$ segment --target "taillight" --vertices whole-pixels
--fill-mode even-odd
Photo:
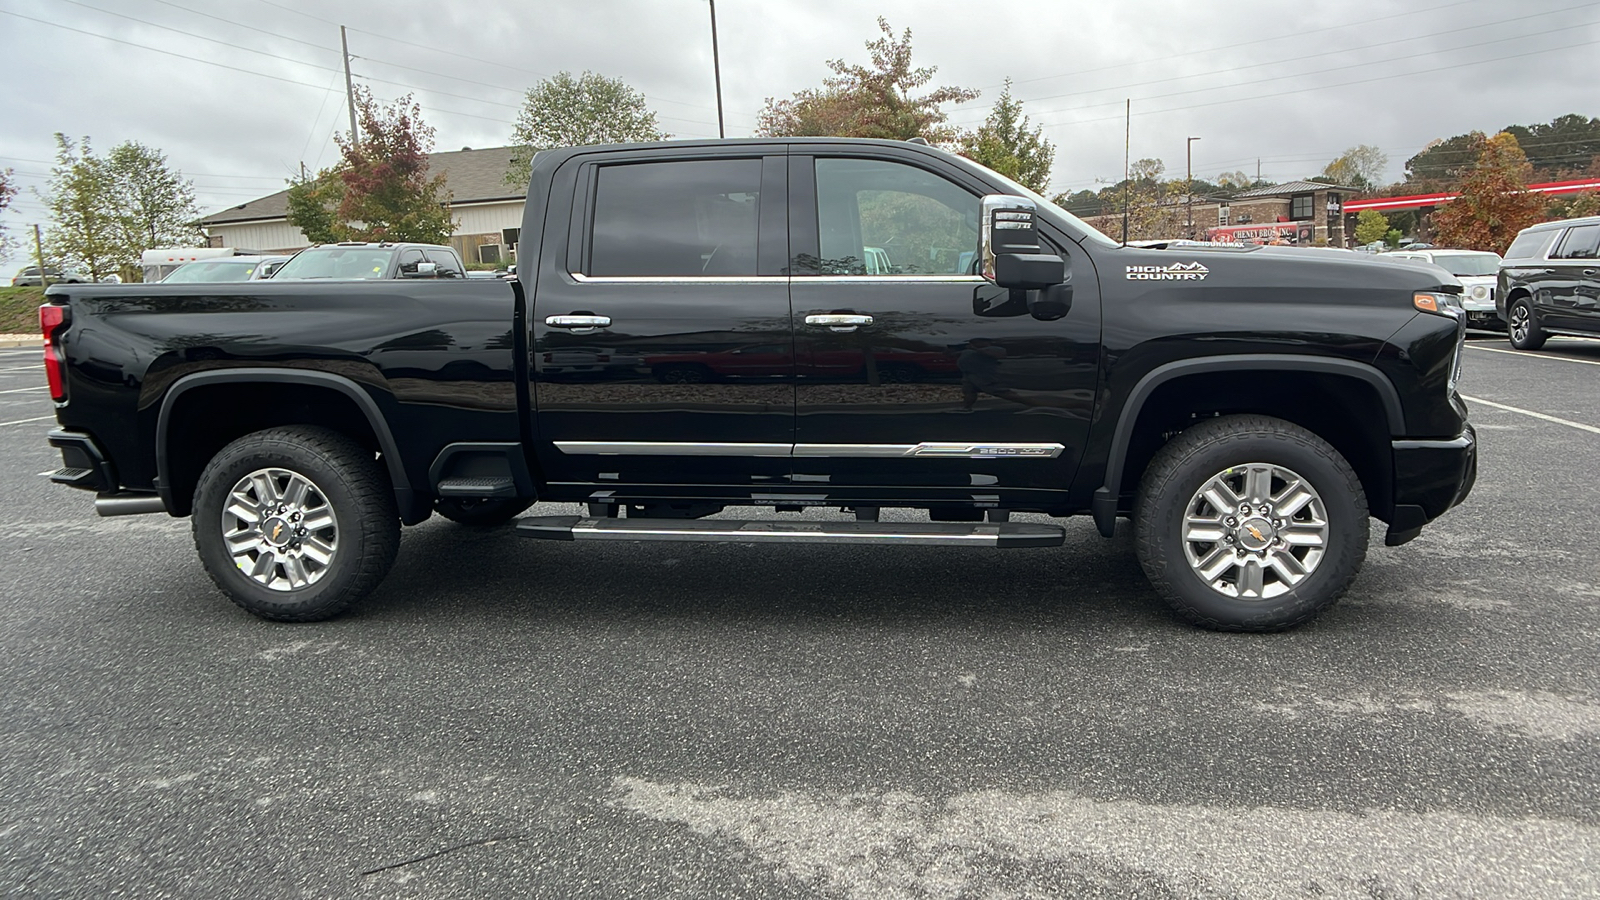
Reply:
[[[46,304],[39,307],[39,318],[44,344],[43,350],[44,364],[51,396],[55,401],[60,402],[66,400],[66,394],[63,359],[56,338],[57,333],[65,326],[68,317],[66,307],[52,304]]]

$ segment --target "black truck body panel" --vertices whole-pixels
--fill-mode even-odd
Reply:
[[[1169,427],[1147,428],[1156,406],[1194,416],[1247,410],[1306,391],[1307,416],[1347,416],[1378,435],[1365,471],[1374,514],[1411,533],[1464,497],[1476,459],[1465,407],[1452,386],[1463,331],[1457,319],[1417,312],[1412,293],[1459,291],[1430,267],[1395,266],[1342,253],[1296,248],[1119,247],[1042,207],[1039,232],[1067,264],[1068,314],[1049,321],[1027,315],[1020,298],[974,275],[839,274],[830,270],[817,200],[864,162],[891,164],[977,196],[1015,191],[992,173],[931,148],[895,142],[817,140],[692,142],[547,151],[535,156],[521,239],[520,282],[465,280],[198,285],[60,285],[48,300],[71,308],[58,342],[66,362],[67,396],[57,405],[61,432],[88,438],[124,491],[159,491],[172,514],[187,512],[198,450],[184,451],[209,421],[258,422],[226,401],[303,406],[337,393],[351,401],[337,407],[386,459],[405,521],[424,519],[449,466],[445,448],[461,444],[499,447],[539,498],[603,503],[668,501],[793,506],[915,506],[938,510],[1024,509],[1107,518],[1128,510],[1143,460]],[[753,181],[755,238],[750,259],[706,258],[703,278],[604,274],[594,218],[611,185],[656,185],[653,163],[735,160]],[[871,325],[843,331],[807,319],[845,313],[872,317]],[[548,322],[565,315],[610,319],[596,330]]]

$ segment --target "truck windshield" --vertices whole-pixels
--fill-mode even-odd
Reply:
[[[380,279],[385,277],[393,250],[358,247],[327,247],[307,249],[296,255],[271,276],[273,280],[323,279],[348,280]]]
[[[1500,257],[1493,253],[1486,252],[1478,254],[1439,255],[1434,258],[1434,263],[1456,276],[1489,276],[1496,275],[1499,267]]]
[[[252,260],[242,261],[203,261],[187,263],[178,267],[163,279],[163,283],[208,283],[242,281],[249,280],[255,270],[257,263]]]

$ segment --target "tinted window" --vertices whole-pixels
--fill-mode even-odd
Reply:
[[[1542,258],[1546,247],[1559,230],[1552,229],[1539,231],[1527,231],[1520,233],[1505,253],[1505,259],[1519,259]]]
[[[760,159],[681,161],[606,166],[598,169],[587,273],[594,276],[755,276],[757,269],[757,214],[762,163]]]
[[[913,166],[877,160],[817,159],[816,168],[820,262],[818,268],[821,274],[887,275],[971,275],[978,245],[979,198],[942,177]]]
[[[430,249],[426,251],[427,260],[435,263],[437,267],[436,273],[438,277],[463,277],[465,269],[453,251],[441,249]]]
[[[1597,255],[1597,245],[1600,245],[1600,223],[1573,227],[1569,229],[1553,258],[1570,259],[1594,259]]]

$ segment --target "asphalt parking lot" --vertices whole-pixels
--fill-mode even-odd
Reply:
[[[709,545],[561,545],[461,529],[439,518],[406,532],[398,566],[373,597],[339,620],[307,627],[266,624],[229,605],[202,574],[184,521],[155,516],[97,520],[89,498],[39,477],[60,463],[42,439],[53,418],[35,348],[0,351],[0,893],[20,897],[388,897],[1269,898],[1595,898],[1600,880],[1600,342],[1554,339],[1541,354],[1512,353],[1502,339],[1477,339],[1467,349],[1463,383],[1482,442],[1481,472],[1472,498],[1403,548],[1374,547],[1350,596],[1317,622],[1281,636],[1216,635],[1177,624],[1148,589],[1125,534],[1106,542],[1077,520],[1065,549],[1010,551]]]

